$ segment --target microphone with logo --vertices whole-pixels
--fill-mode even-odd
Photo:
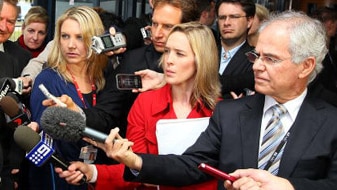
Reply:
[[[31,121],[30,119],[31,115],[29,111],[25,106],[25,105],[19,102],[19,104],[9,93],[7,96],[3,97],[0,101],[0,105],[2,109],[5,114],[7,125],[14,128],[18,127],[20,125],[26,125],[30,123]]]
[[[26,151],[27,153],[25,157],[31,162],[35,165],[39,167],[43,165],[49,161],[56,167],[60,167],[64,170],[68,170],[69,164],[55,154],[55,150],[53,144],[53,139],[49,135],[44,132],[38,134],[30,128],[24,125],[19,125],[16,129],[14,133],[14,140],[18,145],[20,147]],[[80,182],[81,185],[86,182],[86,176],[84,175]]]
[[[66,141],[71,142],[75,142],[79,140],[83,137],[88,137],[98,142],[104,143],[108,135],[101,132],[90,128],[86,126],[85,120],[80,113],[70,110],[67,108],[57,106],[53,106],[45,109],[41,116],[40,122],[43,127],[44,131],[49,134],[52,138]]]
[[[19,79],[13,79],[6,77],[2,78],[0,78],[0,82],[1,86],[0,91],[0,100],[7,95],[8,92],[12,92],[14,91],[18,93],[18,94],[22,94],[23,86],[23,81]]]
[[[1,78],[0,81],[1,86],[0,91],[0,100],[7,95],[7,93],[15,89],[16,86],[14,81],[13,80],[9,80],[11,79],[6,77],[5,78]]]

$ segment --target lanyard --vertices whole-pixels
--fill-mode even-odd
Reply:
[[[77,93],[80,99],[81,100],[84,107],[85,108],[87,108],[86,104],[84,100],[84,98],[81,92],[77,82],[74,76],[68,67],[67,68],[67,69],[69,72],[73,80],[73,82],[76,88]],[[93,81],[91,85],[92,87],[92,106],[95,106],[96,104],[96,87]]]
[[[272,155],[270,159],[268,161],[265,167],[264,166],[264,170],[268,170],[271,166],[275,160],[277,156],[280,152],[283,147],[286,143],[290,134],[289,130],[283,138],[279,145],[277,147],[275,151]]]

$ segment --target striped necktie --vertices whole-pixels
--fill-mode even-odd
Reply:
[[[279,146],[285,134],[280,118],[286,114],[287,112],[286,108],[283,105],[279,104],[275,104],[275,105],[271,107],[273,114],[266,127],[262,141],[260,149],[258,165],[258,168],[267,170],[272,173],[272,174],[277,175],[279,167],[280,159],[282,155],[284,147],[284,143],[281,148]],[[276,153],[276,149],[280,149],[277,151]],[[275,154],[278,153],[277,155]]]

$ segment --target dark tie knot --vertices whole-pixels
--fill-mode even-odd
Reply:
[[[284,105],[280,104],[276,104],[271,107],[273,111],[273,115],[279,117],[280,117],[287,113],[287,110]]]

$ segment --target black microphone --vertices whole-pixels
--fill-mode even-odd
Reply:
[[[7,95],[8,92],[13,91],[14,91],[16,86],[15,82],[11,79],[7,77],[3,77],[5,78],[1,78],[0,81],[1,86],[0,91],[0,100]]]
[[[9,126],[15,128],[19,126],[20,125],[26,125],[30,123],[31,122],[30,117],[31,115],[28,109],[21,103],[19,102],[18,104],[17,102],[9,93],[7,96],[3,97],[0,101],[0,105],[3,111],[6,115],[6,121]]]
[[[40,135],[38,134],[30,128],[24,125],[19,125],[16,129],[13,136],[16,143],[23,149],[27,152],[26,157],[28,159],[35,165],[39,167],[43,165],[48,161],[53,162],[54,166],[62,168],[64,170],[68,170],[69,164],[61,158],[54,154],[55,150],[53,144],[53,139],[47,134],[41,131]],[[84,174],[80,182],[82,184],[86,182],[86,177]]]
[[[104,143],[108,135],[93,129],[86,126],[85,120],[80,113],[73,111],[63,107],[56,106],[52,106],[45,109],[41,116],[40,123],[44,131],[49,134],[52,138],[66,141],[75,142],[79,140],[83,137],[88,137],[96,141]]]

